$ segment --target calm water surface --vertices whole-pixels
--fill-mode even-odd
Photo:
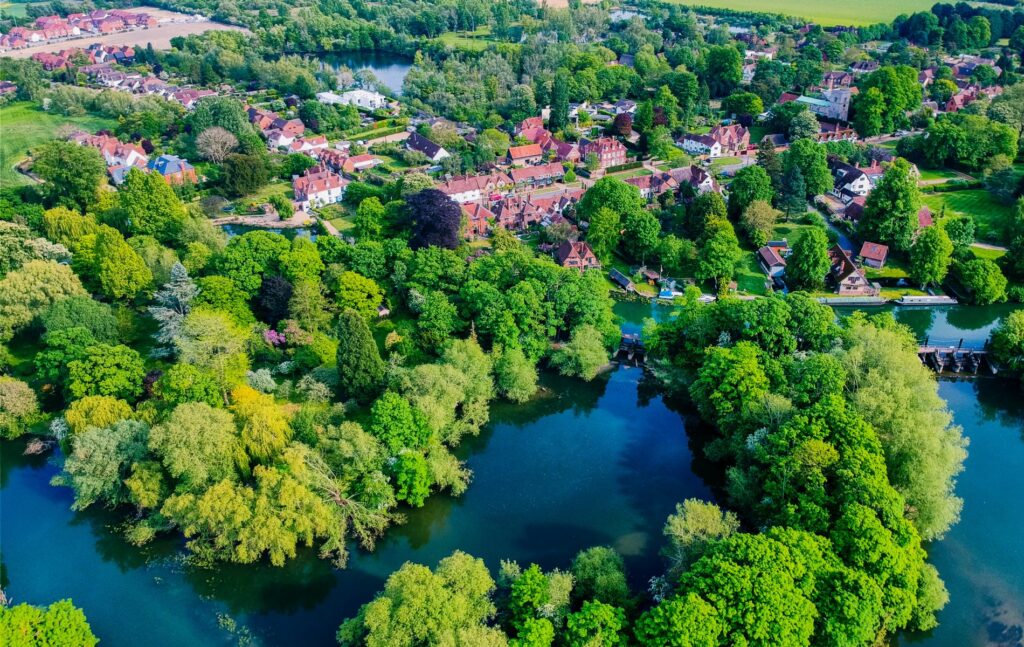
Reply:
[[[45,604],[67,596],[83,607],[103,645],[225,645],[237,638],[218,619],[231,618],[239,625],[235,631],[263,644],[331,645],[337,625],[379,590],[388,574],[408,560],[431,564],[458,548],[483,558],[493,570],[504,557],[564,569],[578,550],[596,544],[612,545],[624,554],[635,587],[663,568],[658,557],[661,526],[676,502],[688,497],[710,498],[708,466],[692,457],[683,420],[643,383],[639,369],[622,368],[589,384],[547,376],[545,395],[526,406],[494,405],[491,422],[478,438],[467,440],[458,450],[474,473],[472,485],[460,499],[435,495],[423,509],[411,511],[406,525],[390,530],[373,554],[354,551],[347,570],[336,571],[307,551],[283,569],[260,565],[196,569],[183,563],[179,541],[167,538],[141,550],[127,546],[116,531],[120,516],[102,511],[72,513],[70,491],[47,485],[57,470],[46,458],[21,456],[21,442],[0,444],[0,547],[3,563],[2,584],[14,601]],[[929,549],[952,594],[950,604],[940,617],[941,627],[927,636],[908,637],[903,642],[941,646],[1017,645],[1024,620],[1024,513],[1019,498],[1024,489],[1024,396],[1015,386],[992,379],[941,383],[940,390],[971,441],[970,456],[958,488],[966,503],[960,525]],[[923,335],[984,337],[1008,309],[896,309],[896,316]],[[644,304],[619,304],[615,310],[627,319],[624,328],[635,332],[645,316],[665,314]]]
[[[387,52],[371,51],[356,51],[352,52],[324,54],[319,57],[324,67],[337,70],[344,66],[355,72],[361,69],[369,69],[389,89],[396,95],[400,95],[405,77],[412,65],[412,60],[405,57]]]

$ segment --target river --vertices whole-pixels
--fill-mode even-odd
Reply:
[[[258,644],[330,645],[337,625],[380,590],[387,575],[409,559],[431,565],[457,548],[480,557],[495,571],[501,558],[565,569],[576,551],[594,544],[612,545],[624,554],[632,583],[639,588],[660,569],[661,526],[677,502],[689,497],[710,498],[708,466],[691,453],[683,416],[671,410],[644,382],[639,369],[623,367],[589,384],[545,375],[545,395],[524,406],[494,404],[491,424],[457,450],[475,474],[463,497],[433,496],[422,509],[410,511],[407,524],[390,530],[372,555],[355,549],[347,569],[338,572],[306,551],[282,569],[264,565],[193,568],[182,561],[179,541],[169,537],[140,550],[127,545],[115,530],[120,517],[104,510],[72,513],[70,491],[47,484],[57,470],[48,458],[20,456],[22,442],[0,443],[0,541],[3,563],[0,583],[15,602],[44,604],[69,596],[83,609],[104,646],[218,645],[233,642],[232,632]],[[929,549],[951,592],[951,602],[940,618],[942,625],[929,635],[906,637],[905,642],[949,647],[987,644],[991,634],[1020,632],[1024,610],[1024,515],[1016,495],[1024,491],[1024,407],[1016,385],[986,380],[941,383],[940,389],[971,441],[970,456],[958,489],[965,501],[962,523]],[[984,336],[1008,309],[897,309],[897,316],[923,334]],[[644,304],[618,304],[626,330],[636,331],[645,316],[665,313]]]

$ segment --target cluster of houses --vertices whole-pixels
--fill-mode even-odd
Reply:
[[[100,62],[80,67],[79,71],[87,75],[91,80],[99,85],[112,89],[138,94],[155,95],[179,103],[187,110],[191,110],[200,99],[210,96],[217,96],[217,91],[205,89],[184,88],[170,84],[157,77],[149,75],[144,75],[134,72],[124,72],[113,68],[109,62]]]
[[[135,49],[129,45],[120,46],[104,45],[95,42],[84,48],[67,48],[55,53],[41,52],[32,55],[32,59],[40,63],[46,71],[51,71],[64,69],[70,66],[72,62],[80,59],[85,61],[87,65],[94,65],[102,63],[115,63],[126,65],[133,63],[135,59]]]
[[[530,142],[528,145],[514,146],[509,149],[507,160],[509,164],[539,164],[545,157],[566,163],[577,163],[589,159],[596,159],[598,169],[604,169],[625,164],[627,160],[627,150],[621,142],[612,137],[601,137],[593,140],[583,139],[578,143],[564,142],[555,138],[551,132],[545,128],[542,117],[531,117],[520,122],[515,129],[514,134]],[[635,108],[635,103],[632,107],[624,105],[618,108],[625,112]]]
[[[316,153],[326,150],[330,147],[325,136],[305,137],[306,128],[303,122],[297,118],[287,119],[273,111],[252,106],[246,106],[246,112],[250,123],[265,138],[268,148],[273,151],[282,150],[292,153],[304,153],[314,157]]]
[[[185,159],[167,154],[151,158],[140,144],[125,143],[107,133],[90,134],[83,131],[76,131],[69,136],[69,141],[94,148],[100,152],[107,167],[107,171],[112,181],[117,185],[123,183],[128,172],[134,168],[144,172],[155,172],[171,184],[197,183],[198,179],[195,168]]]
[[[0,35],[0,50],[20,49],[36,44],[90,35],[102,35],[138,29],[145,29],[157,26],[158,22],[154,16],[143,12],[133,12],[115,9],[98,9],[85,13],[71,13],[65,17],[50,15],[37,18],[29,27],[14,27],[5,34]]]
[[[316,99],[321,103],[329,105],[353,105],[358,108],[370,112],[389,108],[394,109],[398,108],[398,103],[389,99],[383,94],[373,91],[358,88],[343,92],[339,94],[332,92],[320,92],[316,94]]]
[[[855,261],[851,251],[843,249],[840,245],[833,245],[828,251],[830,266],[826,280],[839,297],[877,297],[881,291],[880,286],[867,278],[863,266],[882,268],[889,250],[886,246],[874,243],[865,243],[858,257],[859,263]],[[791,250],[785,239],[778,241],[771,241],[757,251],[757,259],[760,266],[767,276],[777,282],[785,276],[786,260]]]

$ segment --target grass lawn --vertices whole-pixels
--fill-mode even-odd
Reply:
[[[777,222],[772,233],[772,239],[777,240],[786,239],[791,246],[802,236],[804,231],[816,227],[822,228],[824,224],[804,224],[797,220],[803,216],[794,216],[787,222]]]
[[[27,9],[31,3],[0,2],[0,9],[9,16],[21,18],[27,16]]]
[[[354,228],[354,214],[340,204],[333,204],[322,207],[318,211],[319,215],[325,220],[336,228],[343,234],[349,234]]]
[[[817,0],[811,3],[804,0],[703,0],[667,0],[672,3],[716,8],[784,14],[803,18],[825,26],[836,25],[868,25],[881,22],[890,23],[898,14],[922,11],[929,11],[934,2],[930,0],[904,0],[900,3],[889,0],[862,0],[856,3],[851,3],[844,0]]]
[[[937,217],[945,206],[947,216],[958,214],[969,215],[974,219],[977,231],[976,236],[978,240],[996,243],[1003,242],[1004,227],[1012,213],[1012,208],[995,202],[987,191],[982,188],[955,192],[924,194],[924,202]]]
[[[31,182],[28,178],[15,171],[13,167],[27,157],[28,151],[58,136],[58,131],[62,126],[69,125],[91,132],[106,128],[115,128],[117,121],[110,119],[92,116],[70,117],[45,112],[39,109],[32,102],[16,102],[0,108],[0,186],[27,184]]]
[[[865,274],[868,280],[908,278],[909,272],[904,262],[891,257],[887,259],[883,268],[879,269],[864,266]]]
[[[995,261],[1005,255],[1007,252],[1003,250],[990,249],[977,246],[972,246],[970,249],[973,254],[976,258],[985,259]]]
[[[742,163],[742,159],[739,157],[720,157],[713,159],[710,167],[713,171],[719,169],[725,166],[729,166]]]
[[[494,42],[482,36],[489,35],[489,28],[484,28],[471,32],[445,32],[435,39],[448,46],[455,48],[473,51],[481,51],[485,49]]]
[[[235,200],[236,208],[241,212],[247,209],[249,204],[255,204],[257,207],[267,202],[272,195],[283,194],[291,200],[294,196],[290,183],[282,180],[278,180],[267,184],[254,193]]]
[[[621,172],[619,173],[609,174],[608,177],[614,177],[623,180],[634,177],[652,175],[652,171],[646,168],[641,167]]]
[[[749,128],[750,136],[750,141],[753,146],[760,143],[765,135],[772,134],[771,129],[765,126],[757,125],[753,125]]]
[[[764,295],[768,294],[765,284],[768,279],[757,260],[756,251],[744,250],[743,255],[743,259],[737,266],[735,278],[737,285],[737,290],[744,293],[756,295]]]
[[[955,172],[945,168],[939,169],[920,169],[921,177],[921,181],[926,181],[943,179],[945,180],[958,178],[959,177]]]

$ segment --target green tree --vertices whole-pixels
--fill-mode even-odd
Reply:
[[[80,275],[87,277],[90,283],[94,283],[100,292],[111,299],[132,299],[153,282],[152,273],[138,253],[130,246],[119,231],[102,224],[95,236],[86,236],[76,252],[73,266]]]
[[[642,615],[636,625],[636,635],[641,644],[650,645],[662,645],[666,647],[711,647],[721,644],[722,635],[725,631],[725,626],[716,608],[696,594],[690,593],[683,596],[674,596],[664,601]]]
[[[769,201],[755,200],[746,207],[740,217],[740,225],[746,237],[755,246],[759,247],[764,245],[768,242],[780,215],[779,211],[773,208]]]
[[[83,510],[95,503],[102,503],[111,509],[129,501],[129,491],[123,481],[130,476],[132,465],[146,457],[146,445],[149,428],[145,423],[135,420],[120,420],[107,427],[90,426],[74,436],[71,441],[72,448],[64,463],[64,471],[53,482],[70,487],[75,491],[75,501],[72,506],[74,510]]]
[[[318,281],[321,273],[324,269],[317,246],[309,238],[298,236],[291,241],[290,249],[280,257],[280,269],[283,277],[292,283],[304,280],[313,281]]]
[[[645,209],[634,213],[627,214],[624,224],[623,233],[623,239],[626,249],[634,259],[639,259],[643,261],[653,252],[657,245],[661,231],[660,221],[649,211]]]
[[[790,122],[788,131],[789,139],[792,141],[803,139],[813,139],[820,131],[820,125],[814,114],[809,111],[801,111],[794,116]]]
[[[54,333],[76,327],[86,328],[95,340],[104,343],[116,343],[118,338],[118,322],[110,306],[83,295],[76,295],[56,301],[40,314],[40,321],[48,335]]]
[[[339,277],[335,291],[337,296],[337,303],[342,310],[350,309],[355,311],[368,320],[376,318],[378,307],[383,303],[383,294],[379,285],[373,280],[351,271],[346,271]]]
[[[344,310],[339,317],[337,336],[339,342],[337,356],[337,364],[340,396],[344,399],[355,399],[361,402],[367,402],[373,399],[379,389],[383,379],[385,366],[375,342],[364,317],[354,310]]]
[[[420,346],[424,349],[431,349],[435,350],[444,347],[460,323],[457,309],[443,292],[436,290],[430,290],[425,296],[420,314],[416,323]]]
[[[403,449],[425,450],[433,434],[422,412],[415,408],[402,396],[390,390],[381,395],[374,403],[371,412],[371,420],[368,431],[385,445],[392,455],[397,455]]]
[[[582,551],[574,558],[571,571],[575,581],[573,591],[574,599],[581,601],[594,601],[617,607],[624,607],[630,603],[630,596],[623,559],[616,551],[609,547],[593,547]]]
[[[522,403],[527,401],[537,392],[538,374],[535,364],[527,358],[522,349],[514,346],[505,348],[496,349],[495,353],[497,357],[494,364],[496,384],[499,393],[511,402]]]
[[[403,450],[398,454],[392,467],[395,477],[395,493],[398,500],[407,502],[411,507],[422,507],[430,492],[430,488],[433,483],[431,476],[430,467],[425,457],[422,453],[411,450]]]
[[[385,223],[385,210],[378,197],[372,196],[363,200],[357,208],[354,222],[358,237],[362,240],[375,240],[381,237]]]
[[[35,393],[29,385],[22,381],[8,376],[0,376],[0,438],[14,439],[20,436],[28,431],[28,427],[36,421],[39,412],[38,399]]]
[[[786,264],[786,281],[795,289],[813,291],[822,289],[824,281],[830,270],[831,262],[828,253],[828,239],[823,230],[817,226],[806,230],[794,244]]]
[[[183,319],[180,334],[174,341],[179,360],[184,363],[191,364],[210,375],[216,382],[226,403],[228,393],[233,386],[242,382],[249,367],[248,357],[245,351],[245,344],[249,333],[240,327],[225,313],[196,309]]]
[[[168,473],[190,491],[199,491],[212,484],[237,475],[240,470],[248,467],[248,461],[244,452],[231,414],[221,409],[215,409],[205,402],[185,402],[176,406],[166,421],[153,427],[149,434],[148,447],[159,457]]]
[[[736,115],[756,116],[764,112],[764,105],[762,100],[758,95],[751,92],[734,92],[722,101],[722,108],[727,112]]]
[[[827,165],[827,150],[812,139],[801,139],[793,142],[785,156],[785,166],[787,170],[794,165],[799,168],[804,180],[807,197],[823,194],[831,189],[834,181]]]
[[[955,274],[960,282],[967,291],[971,302],[980,305],[987,305],[1005,300],[1007,280],[996,263],[987,259],[974,259],[957,263],[954,267]]]
[[[224,186],[228,193],[238,197],[248,195],[255,192],[263,186],[269,180],[269,173],[264,155],[256,154],[247,154],[233,153],[226,158],[222,166],[222,176],[224,180]]]
[[[675,513],[667,518],[663,533],[667,540],[667,545],[663,550],[670,561],[672,573],[678,574],[684,571],[705,553],[709,546],[715,542],[735,534],[739,529],[739,520],[735,513],[721,510],[717,505],[694,499],[688,499],[676,506]]]
[[[916,180],[911,175],[910,163],[898,157],[886,170],[883,176],[867,198],[863,214],[858,223],[858,233],[865,239],[886,244],[898,251],[906,251],[910,249],[917,224],[917,215],[921,205],[921,199]]]
[[[55,206],[62,206],[83,212],[95,201],[98,190],[106,175],[106,166],[98,151],[94,148],[63,140],[54,140],[42,145],[35,153],[31,170],[44,181],[37,188],[46,203]]]
[[[712,280],[719,290],[723,289],[734,276],[736,265],[742,253],[732,225],[726,220],[717,219],[709,222],[698,246],[697,270],[696,275],[702,280]]]
[[[755,201],[771,202],[774,196],[771,179],[765,169],[758,165],[744,167],[737,172],[733,181],[729,186],[728,208],[730,217],[736,219]]]
[[[483,561],[457,551],[441,561],[433,571],[422,565],[407,563],[389,576],[382,592],[371,602],[362,606],[356,616],[345,621],[338,630],[337,640],[344,647],[414,647],[418,645],[438,645],[454,640],[453,644],[477,644],[487,647],[496,647],[501,643],[461,641],[460,636],[489,636],[485,626],[495,613],[495,607],[491,599],[495,584]]]
[[[619,214],[608,208],[599,208],[589,216],[589,227],[587,231],[587,241],[595,255],[604,262],[608,262],[614,250],[618,245],[621,229],[621,220]]]
[[[32,322],[37,316],[45,311],[54,303],[64,298],[74,296],[87,296],[78,278],[69,267],[51,261],[33,260],[28,262],[18,270],[9,273],[0,280],[0,342],[8,341],[18,331]]]
[[[570,341],[564,344],[552,355],[551,363],[563,374],[582,378],[587,381],[593,380],[599,372],[608,362],[609,358],[600,332],[591,325],[582,325],[573,330]]]
[[[1001,321],[992,334],[992,350],[996,358],[1012,372],[1019,376],[1024,373],[1024,311],[1019,310],[1010,313]]]
[[[880,135],[886,123],[886,102],[882,90],[876,87],[871,87],[854,96],[852,104],[853,117],[852,122],[855,129],[861,137],[870,137]]]
[[[142,381],[145,376],[145,368],[141,357],[137,351],[122,345],[113,346],[102,344],[86,348],[82,356],[68,364],[68,390],[72,397],[76,399],[91,395],[107,395],[130,401],[135,400],[142,392]]]
[[[936,285],[940,284],[945,278],[952,261],[953,244],[944,228],[940,226],[929,226],[919,232],[911,248],[911,278],[921,286]]]
[[[951,242],[952,242],[955,255],[959,256],[969,251],[970,246],[974,243],[976,226],[973,217],[969,215],[963,215],[945,218],[941,220],[940,224],[945,230]]]
[[[102,428],[108,427],[121,420],[129,418],[133,413],[130,405],[126,402],[110,396],[87,396],[74,402],[64,411],[64,416],[73,437],[91,427]]]
[[[190,364],[178,363],[167,369],[160,377],[154,385],[154,393],[170,406],[174,406],[186,403],[204,403],[215,407],[223,405],[223,399],[217,383],[212,376]]]
[[[285,447],[292,434],[286,415],[275,402],[272,396],[259,392],[247,386],[237,386],[232,391],[231,396],[232,402],[230,407],[240,428],[239,436],[246,453],[255,461],[265,463],[272,461]]]
[[[568,125],[569,119],[569,95],[570,73],[568,69],[564,68],[559,68],[555,74],[552,87],[551,110],[549,123],[552,130],[559,130]]]
[[[781,180],[782,193],[779,197],[779,206],[782,211],[786,215],[787,219],[794,214],[801,214],[807,212],[807,190],[802,171],[798,165],[788,165]]]
[[[149,235],[164,243],[176,241],[187,218],[185,207],[175,193],[171,185],[159,173],[146,173],[134,168],[128,172],[118,191],[118,204],[129,227],[128,231],[135,235]]]
[[[735,47],[721,45],[723,46],[712,46],[709,50],[706,57],[707,71],[704,79],[713,97],[722,97],[727,95],[737,87],[742,80],[742,57]]]
[[[0,605],[0,643],[12,647],[94,647],[99,641],[93,633],[84,613],[74,605],[70,599],[64,599],[43,608],[22,603],[11,607]]]

